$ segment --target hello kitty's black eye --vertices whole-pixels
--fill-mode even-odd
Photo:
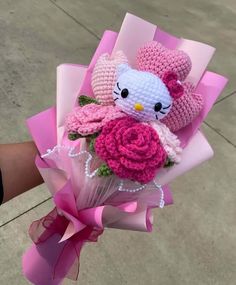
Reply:
[[[154,108],[155,112],[159,112],[162,108],[162,104],[159,102],[155,104]]]
[[[124,88],[126,89],[122,89],[121,94],[122,99],[123,98],[127,98],[129,94],[129,93],[128,89]]]

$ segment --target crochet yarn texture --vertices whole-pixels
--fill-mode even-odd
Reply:
[[[154,128],[157,133],[162,144],[168,156],[169,160],[175,163],[180,163],[181,159],[182,149],[180,145],[181,145],[181,143],[177,136],[171,132],[167,126],[159,121],[154,121],[156,122],[150,122],[150,125]]]
[[[94,94],[96,99],[103,105],[114,105],[113,97],[112,96],[112,92],[115,85],[115,83],[117,79],[117,73],[116,73],[118,64],[127,63],[128,61],[126,57],[122,51],[117,51],[113,58],[112,56],[111,56],[107,53],[100,56],[94,68],[92,75],[92,79],[91,83]]]
[[[133,180],[144,184],[153,180],[156,174],[158,168],[160,168],[165,162],[167,156],[156,132],[153,128],[146,124],[141,123],[130,117],[126,117],[118,119],[109,122],[104,126],[101,133],[95,141],[95,150],[98,156],[105,161],[111,170],[120,178]]]
[[[183,85],[185,92],[183,96],[176,100],[174,100],[170,111],[161,121],[163,123],[173,132],[175,132],[181,129],[191,123],[198,115],[202,109],[203,107],[203,98],[201,94],[197,94],[193,93],[194,87],[191,83],[184,83]]]
[[[189,73],[192,67],[191,59],[186,53],[180,50],[171,50],[166,48],[162,45],[156,41],[152,41],[147,43],[138,50],[136,59],[137,61],[137,69],[150,72],[162,78],[165,73],[169,71],[172,71],[176,73],[180,81],[184,81]]]
[[[77,133],[84,136],[88,135],[93,134],[101,130],[104,125],[111,120],[122,117],[127,116],[119,110],[116,106],[105,106],[99,105],[92,103],[82,107],[78,107],[74,108],[72,112],[67,115],[65,122],[65,127],[68,133]]]
[[[128,115],[140,121],[146,121],[159,120],[168,114],[171,107],[173,99],[167,87],[160,78],[149,72],[140,71],[130,68],[126,63],[118,66],[117,70],[119,76],[113,92],[113,97],[116,105],[124,112]]]
[[[184,52],[179,50],[170,50],[166,48],[159,43],[154,41],[153,41],[146,44],[138,50],[137,57],[137,65],[138,69],[148,71],[161,77],[162,78],[164,77],[167,71],[173,71],[177,74],[179,81],[184,81],[189,73],[191,69],[192,65],[190,57]],[[191,123],[199,114],[203,107],[203,98],[201,94],[197,94],[193,93],[195,88],[192,84],[188,82],[183,82],[182,86],[184,90],[183,94],[179,99],[174,100],[170,111],[165,118],[161,118],[161,122],[167,125],[168,128],[173,132],[177,131]]]

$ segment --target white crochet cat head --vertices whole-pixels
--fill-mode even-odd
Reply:
[[[174,99],[181,96],[183,92],[181,83],[177,79],[176,75],[170,72],[162,79],[152,73],[133,69],[126,64],[122,64],[117,67],[117,80],[113,92],[113,98],[115,103],[122,111],[136,119],[142,121],[150,121],[159,120],[165,117],[169,113]]]

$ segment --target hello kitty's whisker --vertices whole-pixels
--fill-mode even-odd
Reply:
[[[158,115],[156,113],[156,118],[158,121]]]
[[[121,89],[119,86],[119,82],[117,82],[117,86],[120,91]]]
[[[167,109],[172,105],[170,105],[166,107],[163,107],[163,109]]]
[[[114,101],[118,100],[120,98],[115,98]]]
[[[159,111],[161,114],[167,114],[165,112]]]
[[[119,93],[115,91],[112,92],[115,93],[117,95],[119,95]]]

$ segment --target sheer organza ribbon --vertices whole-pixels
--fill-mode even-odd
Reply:
[[[139,212],[138,203],[134,201],[122,204],[116,207],[108,205],[85,209],[78,211],[76,207],[76,201],[71,189],[70,180],[64,187],[54,195],[53,199],[56,206],[53,210],[44,217],[32,223],[29,232],[34,244],[25,254],[23,258],[23,269],[26,276],[33,284],[40,285],[44,284],[51,285],[55,285],[60,284],[65,277],[69,278],[73,280],[77,280],[79,271],[79,261],[81,249],[86,242],[96,242],[99,236],[103,233],[104,227],[110,223],[113,224],[120,219]],[[151,209],[147,208],[141,212],[146,214],[146,227],[147,231],[151,231],[152,223],[150,212]],[[31,267],[38,269],[36,273]]]

